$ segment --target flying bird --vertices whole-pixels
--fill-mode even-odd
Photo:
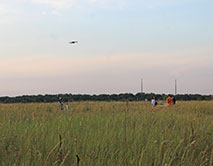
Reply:
[[[69,44],[75,44],[79,42],[77,41],[73,41],[69,42]]]

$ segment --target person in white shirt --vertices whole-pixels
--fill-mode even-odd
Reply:
[[[65,106],[67,111],[68,109],[69,111],[69,104],[67,102]]]
[[[157,106],[157,102],[154,97],[153,95],[152,98],[151,103],[152,105],[152,109],[155,109],[153,108]]]

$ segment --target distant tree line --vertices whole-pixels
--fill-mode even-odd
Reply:
[[[98,95],[78,94],[68,94],[42,95],[26,95],[14,97],[0,97],[0,103],[29,103],[54,102],[58,102],[60,96],[63,100],[63,102],[80,101],[121,101],[125,100],[134,101],[150,101],[152,96],[154,96],[158,100],[165,100],[168,96],[167,94],[163,94],[145,93],[139,93],[135,94],[129,93],[123,93],[119,94],[102,94]],[[211,95],[190,94],[189,94],[179,94],[175,96],[176,100],[182,100],[186,101],[195,100],[213,100],[213,96]]]

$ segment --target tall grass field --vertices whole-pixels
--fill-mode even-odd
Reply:
[[[197,101],[195,102],[178,102],[174,107],[158,106],[152,110],[150,102],[75,102],[69,103],[69,110],[65,110],[61,111],[58,103],[8,104],[0,104],[0,166],[213,166],[213,101]]]

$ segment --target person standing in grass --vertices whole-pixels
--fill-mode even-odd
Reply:
[[[154,96],[153,95],[151,101],[152,107],[152,109],[155,109],[153,108],[157,106],[157,101],[156,101]]]
[[[67,111],[68,109],[69,111],[69,106],[68,101],[65,106]]]
[[[176,103],[176,100],[174,95],[173,100],[173,105],[177,104]]]
[[[173,97],[172,99],[171,95],[169,95],[166,100],[169,107],[172,106],[173,102]]]
[[[59,97],[60,109],[61,110],[63,110],[64,109],[62,97]]]

